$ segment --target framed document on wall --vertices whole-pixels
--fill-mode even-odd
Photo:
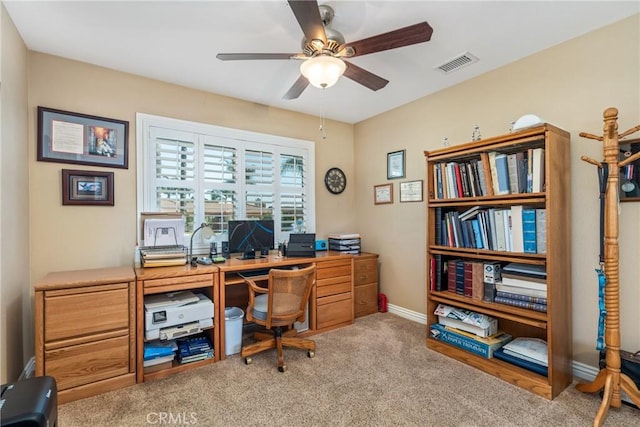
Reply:
[[[374,186],[374,204],[378,205],[379,204],[388,204],[393,203],[393,184],[383,184]]]

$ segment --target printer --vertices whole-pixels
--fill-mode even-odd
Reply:
[[[146,340],[161,339],[172,339],[200,332],[204,328],[213,326],[214,304],[205,294],[195,294],[189,290],[165,294],[158,294],[145,296],[145,336]]]

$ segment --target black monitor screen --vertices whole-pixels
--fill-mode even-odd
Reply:
[[[264,249],[274,249],[274,220],[233,220],[229,222],[229,252],[232,253],[244,252],[248,249],[253,249],[257,251]]]

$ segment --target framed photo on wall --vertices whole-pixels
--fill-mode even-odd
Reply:
[[[63,205],[97,205],[114,206],[114,172],[108,172],[89,171],[62,169],[62,199]]]
[[[421,180],[402,182],[399,184],[400,192],[400,202],[419,202],[423,201],[423,181]]]
[[[47,108],[39,106],[37,109],[38,119],[37,152],[37,160],[62,163],[68,163],[128,169],[128,122],[119,120]]]
[[[387,179],[405,178],[405,150],[401,150],[393,152],[387,154]]]
[[[379,204],[388,204],[393,203],[393,184],[386,184],[378,185],[374,186],[374,204],[378,205]]]
[[[640,158],[639,158],[620,168],[619,190],[620,202],[640,201]],[[622,161],[640,152],[640,139],[633,139],[628,141],[620,140],[620,151],[619,160]]]

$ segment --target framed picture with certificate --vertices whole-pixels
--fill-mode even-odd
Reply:
[[[405,150],[401,150],[393,152],[387,154],[387,179],[405,178]]]
[[[388,204],[393,203],[393,184],[383,184],[374,186],[374,204],[378,205],[379,204]]]
[[[42,161],[78,164],[128,169],[128,122],[119,120],[53,109],[39,106],[37,110],[38,117],[37,160]]]
[[[399,184],[400,192],[400,202],[419,202],[423,201],[423,181],[421,180],[402,182]]]

